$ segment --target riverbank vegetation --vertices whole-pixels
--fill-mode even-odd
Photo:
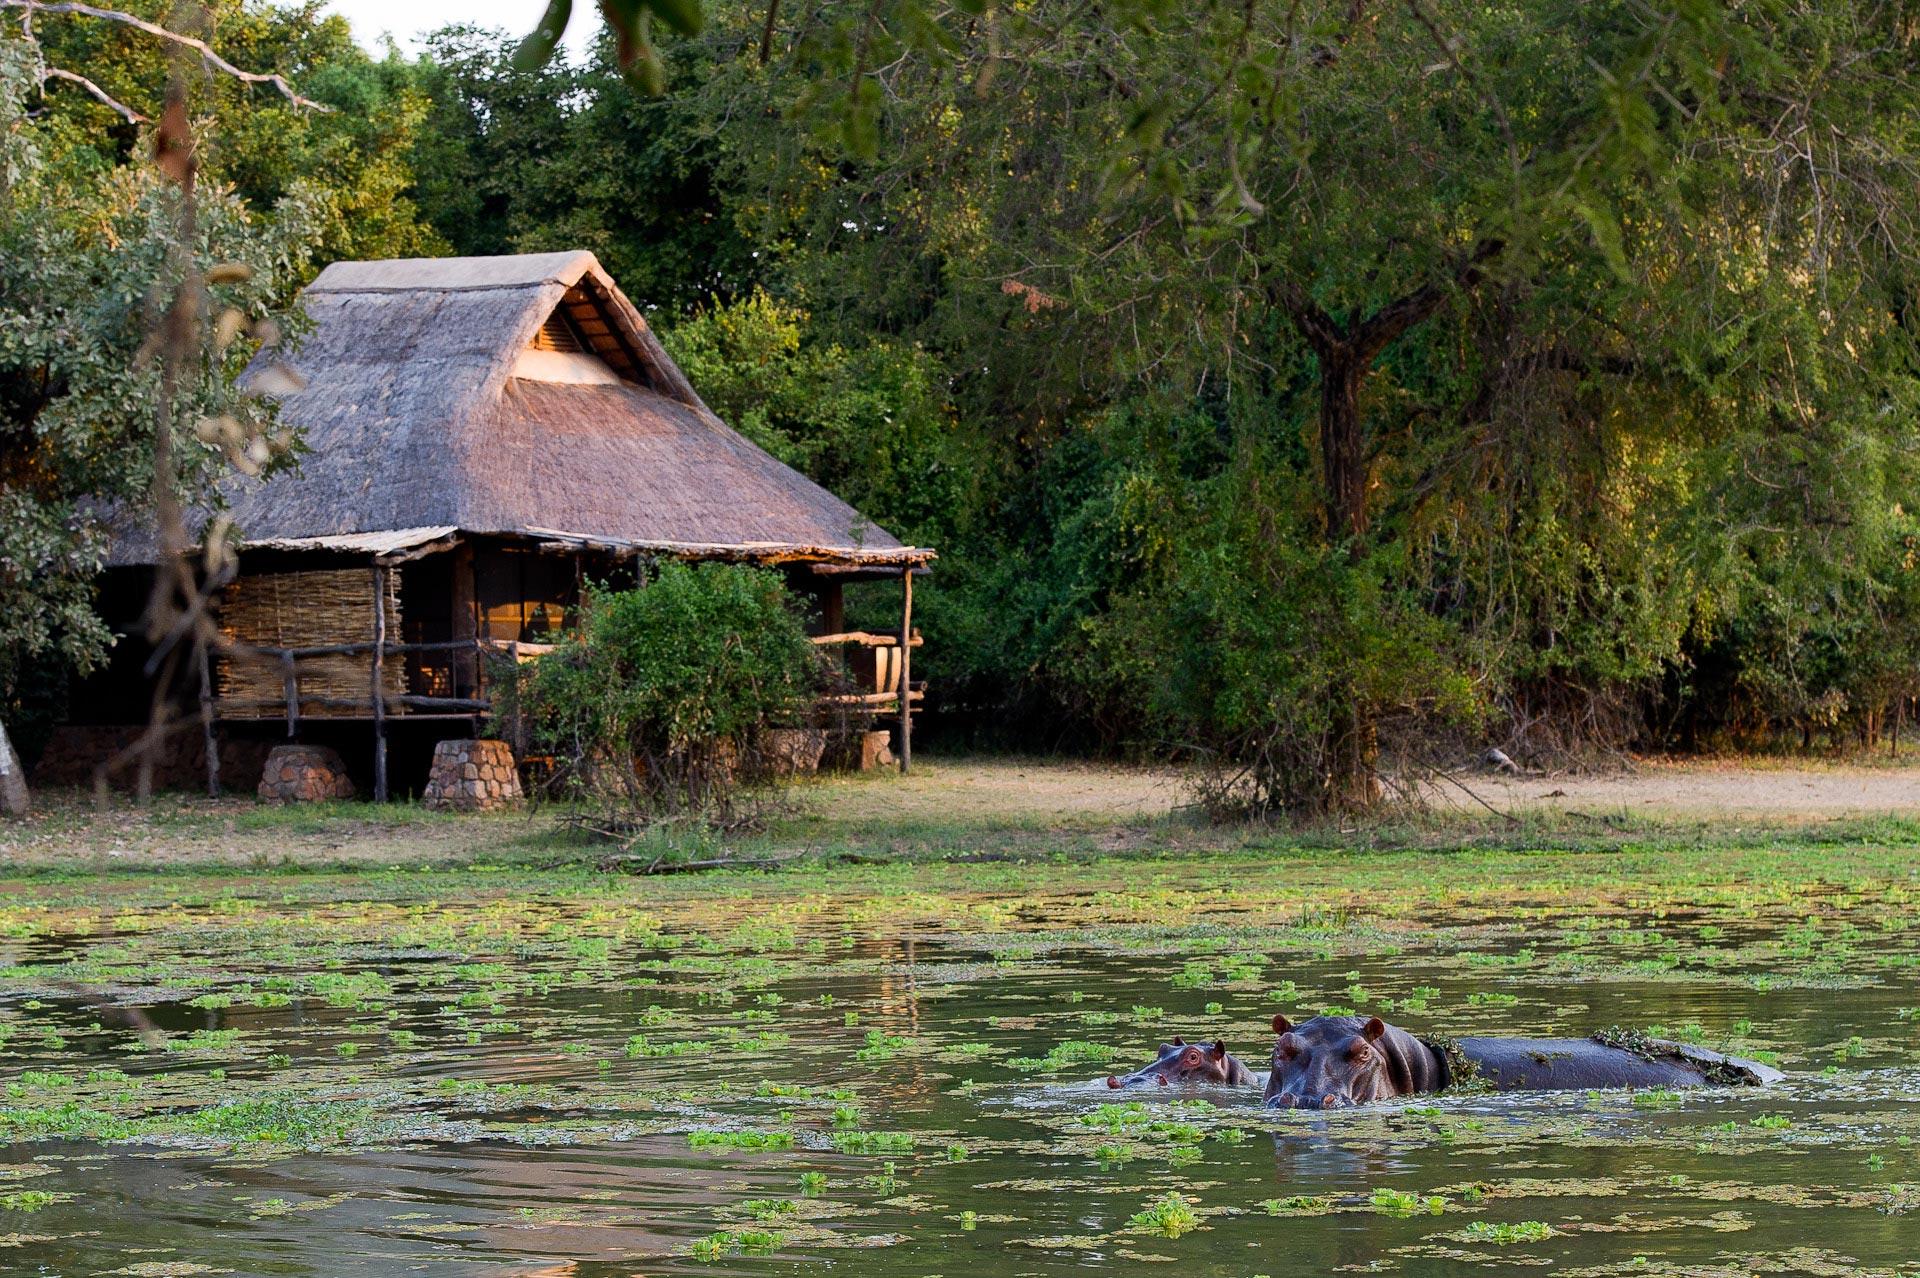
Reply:
[[[1369,801],[1383,760],[1419,762],[1496,742],[1524,765],[1635,748],[1819,748],[1897,733],[1920,690],[1915,269],[1920,106],[1912,18],[1896,5],[1551,3],[1515,9],[1398,5],[926,7],[833,3],[793,12],[717,0],[695,36],[654,27],[646,85],[621,72],[607,43],[582,65],[516,63],[517,33],[448,29],[418,59],[364,54],[334,18],[222,0],[218,30],[229,56],[290,71],[330,112],[308,111],[223,77],[203,87],[205,187],[261,229],[299,239],[268,265],[280,300],[335,257],[589,247],[628,285],[690,374],[743,430],[941,561],[919,595],[931,732],[986,746],[1106,752],[1197,764],[1216,809],[1315,811]],[[145,165],[146,127],[65,82],[27,84],[7,130],[98,181],[34,189],[101,253],[99,209]],[[72,607],[97,557],[79,554],[9,617],[25,627],[0,668],[10,721],[57,711],[60,668],[99,657],[99,636]],[[161,55],[133,33],[50,13],[34,29],[49,65],[83,68],[113,100],[152,120],[165,99]],[[31,331],[48,317],[40,256],[10,253],[0,302]],[[89,508],[72,484],[35,493],[30,529],[85,527]],[[5,348],[9,441],[50,419],[16,409],[39,355]],[[96,393],[77,378],[52,389],[65,405]]]

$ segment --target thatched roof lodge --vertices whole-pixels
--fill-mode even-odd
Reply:
[[[721,559],[779,567],[812,604],[820,638],[848,645],[862,707],[898,714],[904,737],[913,696],[900,697],[909,660],[911,577],[935,552],[905,545],[837,497],[773,457],[715,417],[593,254],[579,251],[493,257],[342,262],[327,267],[301,295],[311,326],[287,351],[261,353],[248,378],[283,359],[303,384],[279,396],[281,422],[301,428],[308,449],[297,471],[239,484],[229,493],[231,519],[243,538],[240,577],[224,592],[221,627],[254,655],[217,662],[204,693],[224,731],[340,732],[326,721],[372,720],[380,756],[390,731],[439,725],[425,735],[467,734],[487,709],[483,650],[533,651],[570,621],[585,580],[617,580],[645,558]],[[881,576],[901,581],[906,610],[898,634],[844,636],[841,584]],[[129,540],[115,551],[123,566],[151,559],[151,550]]]

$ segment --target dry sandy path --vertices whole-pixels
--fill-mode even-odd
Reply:
[[[935,758],[917,762],[908,776],[884,775],[838,779],[828,778],[802,791],[810,806],[832,822],[869,824],[893,818],[921,821],[1079,822],[1130,821],[1160,816],[1188,800],[1180,771],[1053,760],[967,759],[948,761]]]
[[[1819,820],[1848,814],[1920,814],[1920,766],[1772,766],[1751,764],[1643,763],[1628,771],[1605,775],[1508,778],[1485,775],[1462,777],[1471,789],[1496,807],[1551,810],[1627,811],[1651,815],[1710,817],[1717,815]],[[1449,804],[1471,806],[1473,801],[1455,791]]]

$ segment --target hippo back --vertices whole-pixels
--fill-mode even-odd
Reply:
[[[1707,1083],[1757,1085],[1776,1081],[1782,1075],[1766,1066],[1691,1046],[1639,1037],[1628,1047],[1598,1036],[1592,1038],[1554,1039],[1460,1038],[1450,1044],[1459,1061],[1470,1063],[1475,1077],[1456,1079],[1460,1082],[1477,1081],[1496,1090],[1557,1090],[1699,1086]]]

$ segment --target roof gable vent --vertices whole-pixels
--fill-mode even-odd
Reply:
[[[621,379],[616,369],[592,347],[563,308],[556,308],[513,362],[512,375],[521,380],[593,385],[616,385]]]
[[[587,348],[572,324],[561,311],[556,310],[547,319],[529,344],[529,349],[573,353],[581,353]]]

